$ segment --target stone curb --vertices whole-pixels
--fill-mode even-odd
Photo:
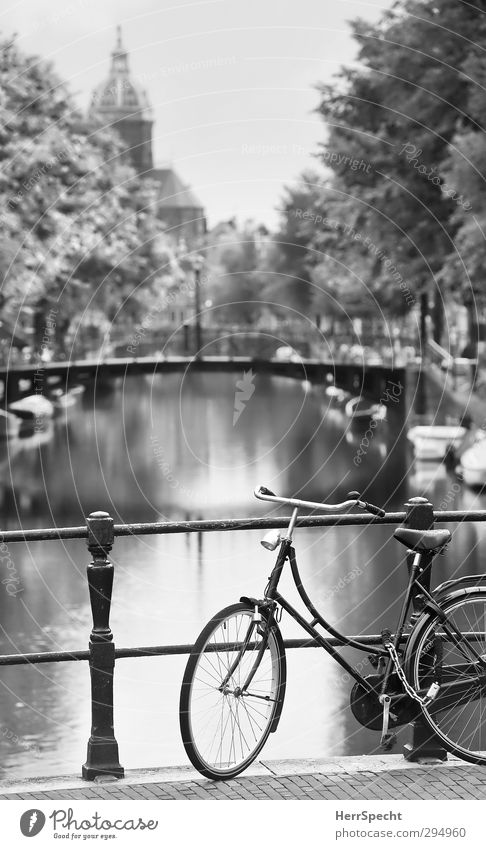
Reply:
[[[406,761],[402,755],[374,756],[365,755],[357,757],[338,757],[322,759],[288,759],[272,761],[257,761],[245,771],[242,777],[266,777],[271,778],[298,775],[329,775],[338,774],[349,775],[363,773],[404,772],[411,774],[418,768],[424,769],[424,764],[417,764]],[[13,779],[0,782],[0,794],[13,794],[51,792],[57,790],[74,790],[94,788],[105,785],[124,787],[145,784],[205,781],[203,777],[190,766],[169,766],[160,768],[137,770],[127,770],[124,779],[115,779],[108,776],[92,782],[86,781],[77,775],[45,777],[22,779]],[[468,767],[463,761],[450,756],[447,762],[428,763],[426,768],[432,770],[437,767],[453,771],[458,767]]]

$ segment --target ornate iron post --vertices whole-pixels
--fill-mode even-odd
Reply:
[[[93,624],[89,645],[90,659],[92,718],[91,734],[87,748],[87,759],[82,768],[82,777],[88,780],[93,780],[100,775],[112,775],[123,778],[124,770],[119,762],[118,745],[114,735],[113,712],[113,680],[115,660],[115,649],[109,620],[114,572],[113,566],[107,557],[114,543],[113,520],[106,512],[94,512],[87,518],[88,538],[87,546],[93,561],[87,566],[87,573]]]
[[[411,723],[412,727],[412,742],[405,745],[404,757],[410,761],[447,760],[447,752],[438,738],[432,732],[421,717]],[[409,499],[405,506],[408,511],[403,526],[419,530],[427,530],[433,528],[434,522],[434,511],[433,506],[426,498],[417,496]],[[432,558],[430,554],[424,553],[421,561],[424,571],[420,578],[420,583],[426,591],[430,591],[430,565]],[[412,598],[414,612],[411,618],[412,623],[416,621],[423,609],[425,598],[417,589]],[[410,554],[407,559],[407,565],[410,573],[415,555]]]

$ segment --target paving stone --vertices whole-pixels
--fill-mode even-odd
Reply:
[[[289,762],[290,774],[241,776],[228,782],[217,782],[206,780],[149,781],[137,780],[131,784],[125,780],[119,783],[78,787],[24,792],[0,793],[0,799],[49,800],[57,799],[74,800],[78,799],[193,800],[302,800],[328,799],[336,801],[347,799],[486,799],[486,768],[474,766],[458,766],[454,761],[428,768],[423,766],[385,769],[379,763],[377,771],[354,769],[343,759],[346,768],[337,773],[335,764],[326,774],[325,763],[318,763],[318,772],[308,772],[309,762],[305,762],[305,771],[300,775]]]

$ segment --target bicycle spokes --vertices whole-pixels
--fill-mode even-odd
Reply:
[[[486,593],[478,591],[455,600],[451,600],[440,617],[431,617],[425,624],[410,659],[411,681],[418,693],[423,693],[434,679],[440,687],[434,702],[423,707],[424,716],[434,732],[442,739],[449,749],[464,759],[482,763],[486,756]]]
[[[184,745],[191,760],[202,773],[213,778],[232,777],[244,769],[257,755],[272,729],[275,717],[281,706],[285,685],[285,659],[280,637],[274,623],[255,615],[255,610],[243,603],[228,608],[212,620],[201,634],[186,668],[181,697],[181,727]]]

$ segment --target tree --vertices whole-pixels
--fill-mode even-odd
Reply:
[[[475,84],[470,86],[468,101],[469,110],[477,123],[459,127],[450,147],[444,166],[444,174],[450,186],[461,186],[461,196],[456,204],[453,216],[454,223],[457,228],[453,247],[444,265],[441,276],[447,291],[457,303],[465,305],[468,309],[470,342],[476,347],[478,339],[478,312],[485,310],[484,283],[486,260],[486,186],[485,182],[486,166],[486,146],[483,126],[486,102],[486,60],[482,51],[477,47],[466,60],[463,67],[464,72]],[[486,24],[479,27],[478,40],[481,44],[486,43]]]
[[[219,307],[216,316],[224,321],[252,324],[258,319],[261,309],[258,303],[261,298],[261,282],[259,270],[258,227],[252,222],[247,222],[240,230],[234,222],[217,225],[209,236],[208,242],[210,246],[207,252],[207,270],[210,281],[208,291],[214,306]]]
[[[462,69],[474,43],[486,4],[482,2],[464,4],[449,0],[409,0],[396,3],[375,26],[358,20],[352,23],[353,35],[359,44],[359,68],[344,68],[338,75],[336,85],[320,87],[321,96],[320,111],[329,127],[329,137],[321,152],[321,160],[331,168],[334,176],[333,187],[344,199],[354,227],[378,246],[406,281],[406,287],[421,304],[423,326],[428,309],[429,294],[434,291],[434,330],[436,338],[440,338],[442,329],[442,293],[438,284],[445,256],[449,253],[457,225],[453,215],[455,198],[444,190],[443,166],[458,123],[464,126],[475,126],[467,96],[470,84]],[[401,301],[386,263],[370,266],[374,286],[386,293],[385,302]],[[352,250],[359,253],[362,249],[353,243]]]
[[[315,220],[322,212],[322,179],[315,173],[307,171],[291,186],[286,186],[280,212],[280,222],[276,233],[268,242],[268,246],[262,261],[263,295],[265,299],[277,305],[274,310],[284,316],[288,313],[288,307],[307,317],[313,315],[314,309],[313,288],[310,273],[314,260],[309,250],[315,227]]]
[[[156,216],[155,189],[149,182],[141,183],[133,170],[120,160],[121,145],[115,133],[87,124],[74,106],[71,96],[50,66],[39,59],[21,54],[14,41],[2,41],[0,45],[0,195],[3,313],[27,325],[33,324],[41,334],[46,310],[55,306],[57,313],[56,326],[60,343],[73,322],[83,323],[83,317],[96,310],[101,311],[109,322],[128,317],[132,321],[140,310],[139,290],[154,287],[159,273],[159,258],[155,246],[162,235],[162,227]]]

